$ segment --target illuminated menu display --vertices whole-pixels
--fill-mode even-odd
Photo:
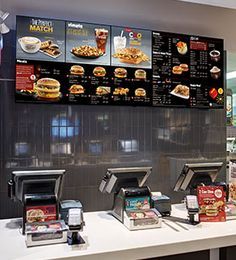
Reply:
[[[207,107],[222,108],[224,101],[224,75],[223,52],[223,40],[204,37],[199,37],[160,32],[153,32],[153,106],[168,106],[191,107],[195,107],[202,108]]]
[[[16,101],[21,102],[74,104],[93,105],[164,106],[207,108],[224,108],[224,85],[223,40],[161,32],[157,32],[135,28],[123,27],[39,18],[18,16],[17,21],[16,60]]]

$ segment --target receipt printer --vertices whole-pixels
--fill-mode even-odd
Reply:
[[[72,209],[80,209],[82,213],[82,205],[80,201],[78,200],[64,200],[60,202],[60,211],[61,219],[63,219],[64,220],[66,224],[68,224],[69,210]],[[81,219],[81,226],[80,231],[83,227],[83,219]]]
[[[152,202],[152,207],[159,211],[160,212],[162,216],[169,216],[171,213],[171,201],[169,197],[160,193],[161,192],[152,192],[151,200]]]

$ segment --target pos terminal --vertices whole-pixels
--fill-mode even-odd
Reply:
[[[120,221],[130,230],[146,229],[151,228],[161,227],[161,216],[159,212],[155,209],[151,208],[151,193],[149,187],[143,185],[152,171],[152,167],[130,167],[128,168],[114,168],[108,169],[100,185],[99,190],[104,193],[114,193],[114,198],[113,207],[111,213],[115,217]]]
[[[199,218],[198,216],[199,212],[199,205],[197,197],[197,186],[206,186],[219,185],[215,181],[218,174],[224,163],[221,162],[203,162],[199,163],[189,163],[185,164],[179,177],[178,178],[173,191],[185,191],[189,190],[191,195],[186,195],[186,207],[188,211],[189,219],[190,224],[199,224]]]
[[[65,170],[39,170],[35,171],[12,171],[12,179],[8,181],[8,196],[12,199],[16,201],[20,201],[23,207],[23,214],[22,233],[25,234],[25,225],[26,223],[54,221],[59,219],[59,202],[61,195],[61,189],[64,177]]]

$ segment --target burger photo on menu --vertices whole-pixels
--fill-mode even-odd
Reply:
[[[36,98],[41,100],[58,101],[61,95],[60,90],[60,83],[58,80],[51,78],[40,78],[36,83],[34,87],[34,89],[36,93]]]
[[[178,74],[178,75],[182,74],[183,70],[181,67],[182,66],[173,66],[172,71],[173,74]]]
[[[71,65],[70,72],[71,75],[76,75],[83,76],[85,72],[84,68],[82,66],[78,65],[73,65],[72,67]]]
[[[185,99],[189,99],[190,91],[188,86],[180,84],[179,84],[169,93],[177,97]]]
[[[62,55],[65,51],[65,22],[57,20],[40,18],[33,17],[29,17],[17,16],[17,22],[16,20],[17,29],[16,59],[38,60],[53,61],[57,61],[64,62],[65,60],[64,55]]]
[[[104,67],[102,67],[98,66],[100,67],[95,67],[93,70],[93,75],[97,77],[104,77],[106,75],[106,71]]]
[[[139,88],[135,89],[135,96],[138,97],[145,97],[146,95],[146,90],[142,88]]]
[[[185,63],[179,65],[181,68],[183,72],[187,72],[189,69],[189,68],[188,64],[183,64]]]
[[[84,94],[85,90],[83,86],[81,85],[79,85],[73,84],[69,89],[70,94]]]
[[[179,64],[181,65],[173,66],[172,71],[173,74],[177,74],[180,75],[185,72],[187,72],[189,69],[188,64]]]
[[[135,71],[135,77],[136,79],[140,79],[145,80],[146,78],[146,71],[142,69],[138,69],[136,70]]]
[[[122,66],[138,68],[151,68],[152,62],[152,36],[151,31],[140,29],[113,26],[111,31],[112,33],[111,39],[112,49],[111,47],[112,52],[111,59],[112,57],[111,64],[113,66]]]
[[[114,71],[114,76],[118,78],[126,78],[127,76],[127,70],[124,68],[116,68]]]
[[[85,23],[73,22],[66,22],[66,62],[80,63],[102,65],[110,65],[110,26],[101,25]]]

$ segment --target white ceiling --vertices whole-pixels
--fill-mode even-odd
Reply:
[[[227,8],[236,9],[236,0],[178,0],[178,1],[194,3],[209,5],[221,7]]]

